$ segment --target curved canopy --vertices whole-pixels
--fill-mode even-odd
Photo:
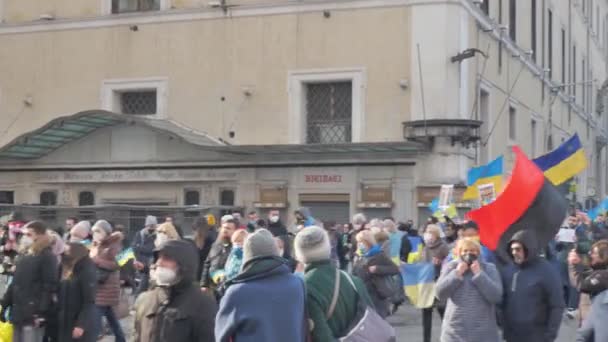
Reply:
[[[192,144],[202,146],[219,146],[225,144],[219,140],[211,137],[207,134],[190,129],[170,120],[163,120],[119,114],[98,110],[92,110],[57,118],[40,128],[22,135],[18,137],[0,149],[0,158],[21,159],[36,159],[44,156],[66,144],[84,137],[98,129],[123,124],[140,124],[155,130],[184,140]]]

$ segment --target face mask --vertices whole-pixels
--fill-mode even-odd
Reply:
[[[155,246],[158,247],[162,245],[164,243],[169,240],[168,236],[164,233],[160,233],[156,235]]]
[[[80,238],[75,236],[70,236],[70,240],[69,242],[79,243],[83,241],[84,240]]]
[[[368,250],[367,246],[365,244],[359,243],[358,246],[358,250],[363,254],[365,254]]]
[[[154,274],[155,279],[158,286],[169,286],[173,285],[177,277],[177,274],[175,270],[169,268],[158,266],[155,271]]]
[[[20,241],[20,243],[23,247],[28,248],[32,245],[34,241],[33,240],[31,237],[23,235]]]
[[[93,235],[93,240],[96,242],[101,242],[105,238],[105,234],[100,232],[94,232]]]
[[[279,256],[283,257],[284,255],[284,249],[278,249],[279,253]]]
[[[477,260],[477,255],[471,253],[467,253],[463,255],[462,254],[461,258],[463,262],[470,266],[473,263]]]
[[[270,218],[270,222],[273,223],[277,223],[279,220],[279,216],[271,216]]]
[[[433,235],[430,233],[424,233],[423,238],[425,242],[425,243],[429,244],[427,243],[432,243],[434,239]]]

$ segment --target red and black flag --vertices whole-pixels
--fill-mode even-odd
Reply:
[[[508,243],[515,233],[522,230],[533,230],[536,234],[538,243],[537,250],[542,250],[546,248],[548,243],[553,240],[566,216],[568,208],[568,201],[546,177],[536,164],[526,157],[519,147],[515,146],[513,150],[515,157],[515,164],[512,174],[503,191],[492,203],[467,213],[467,218],[476,222],[480,229],[480,239],[482,244],[494,252],[505,262],[510,259],[507,253]]]

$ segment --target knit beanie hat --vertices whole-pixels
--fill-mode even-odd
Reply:
[[[88,238],[91,234],[91,225],[89,221],[85,220],[77,223],[70,231],[70,235],[72,236],[83,240]]]
[[[112,228],[110,224],[105,220],[98,220],[94,225],[92,229],[93,231],[98,230],[105,232],[107,236],[111,235],[112,231]]]
[[[314,262],[325,260],[329,260],[330,258],[331,249],[328,234],[324,229],[316,226],[311,226],[300,231],[295,237],[294,246],[296,259],[301,262],[307,264]]]
[[[158,224],[157,219],[155,216],[149,215],[146,218],[145,223],[145,227],[150,227],[148,226],[156,225]]]
[[[272,234],[268,230],[264,229],[258,229],[253,234],[249,234],[245,240],[243,247],[243,265],[253,258],[257,257],[268,256],[279,256],[278,247],[277,249],[276,243]]]

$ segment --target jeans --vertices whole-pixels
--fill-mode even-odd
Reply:
[[[124,333],[120,324],[114,312],[112,307],[106,306],[97,306],[98,315],[96,324],[97,330],[95,336],[99,336],[102,331],[102,323],[103,317],[105,317],[115,337],[115,342],[126,342]]]
[[[30,325],[28,326],[14,326],[13,335],[13,342],[42,342],[44,335],[45,331],[44,327],[35,327]]]

